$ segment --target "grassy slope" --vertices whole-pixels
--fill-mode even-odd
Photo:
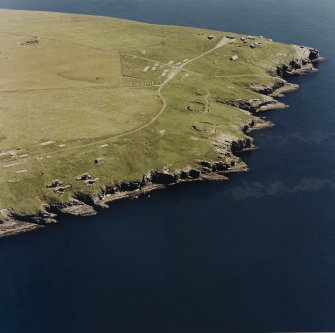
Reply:
[[[50,200],[64,201],[72,194],[57,195],[45,187],[50,180],[58,178],[73,186],[74,190],[88,193],[97,192],[105,184],[119,181],[140,179],[148,170],[168,166],[172,169],[192,164],[197,159],[216,159],[216,154],[210,141],[211,137],[223,133],[237,137],[243,137],[240,127],[253,117],[236,108],[216,103],[216,98],[263,98],[248,88],[250,83],[272,82],[277,80],[267,74],[279,64],[287,62],[295,50],[291,46],[260,39],[265,44],[260,48],[253,50],[246,44],[239,42],[222,47],[187,65],[160,91],[167,105],[162,114],[163,102],[157,87],[167,78],[162,73],[173,68],[170,62],[178,63],[188,59],[192,59],[213,48],[225,34],[220,32],[169,26],[159,26],[103,17],[66,14],[0,10],[0,153],[21,147],[16,156],[0,156],[0,209],[10,207],[21,212],[33,212],[40,208],[43,201]],[[87,171],[102,179],[96,186],[87,187],[74,180],[77,175]],[[210,104],[210,113],[190,112],[186,110],[187,104],[192,101]],[[201,125],[211,123],[218,127],[216,133],[194,131],[192,124]],[[21,44],[34,37],[40,37],[39,43],[34,46]],[[105,163],[97,166],[93,161],[98,157],[104,157]],[[239,61],[232,62],[228,58],[234,54],[239,55]],[[207,38],[211,33],[217,38],[210,42]],[[56,142],[45,146],[40,144],[47,141]],[[66,144],[65,148],[57,148],[61,144]],[[142,71],[147,66],[151,68],[146,72]],[[14,163],[22,164],[5,167]],[[104,143],[109,146],[101,148]],[[23,170],[28,172],[16,173]]]

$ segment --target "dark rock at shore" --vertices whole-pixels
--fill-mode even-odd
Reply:
[[[225,162],[221,161],[215,162],[201,161],[196,162],[202,167],[201,171],[206,174],[209,173],[213,173],[226,171],[228,169],[228,165]]]
[[[140,189],[140,182],[122,182],[117,185],[117,189],[122,192],[129,191],[134,191]]]
[[[178,179],[179,178],[178,175],[173,174],[166,171],[160,171],[156,170],[151,172],[151,179],[152,183],[157,184],[167,185],[175,183]]]
[[[237,153],[245,149],[253,147],[252,146],[252,139],[247,137],[246,138],[233,141],[231,147],[231,149],[233,153]]]
[[[180,175],[180,179],[184,180],[189,179],[197,179],[201,176],[201,172],[199,170],[188,168],[190,169],[185,169],[181,171]]]
[[[314,61],[318,59],[319,57],[320,59],[320,54],[318,50],[314,49],[308,49],[310,50],[309,59],[312,61]]]

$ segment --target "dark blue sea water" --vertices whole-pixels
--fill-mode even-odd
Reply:
[[[289,110],[269,112],[266,117],[276,123],[276,127],[255,134],[256,144],[262,149],[243,155],[251,170],[248,174],[235,175],[230,182],[194,184],[180,186],[152,194],[150,198],[114,204],[111,208],[90,219],[72,218],[40,231],[0,240],[0,333],[78,332],[83,333],[198,333],[292,331],[335,331],[335,92],[335,0],[200,0],[0,0],[0,7],[85,13],[123,17],[148,22],[196,26],[268,36],[281,41],[318,47],[328,61],[319,65],[320,73],[292,79],[302,87],[298,92],[286,96],[284,101],[292,106]]]

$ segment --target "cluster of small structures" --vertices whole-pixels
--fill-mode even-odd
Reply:
[[[29,156],[29,154],[22,154],[22,149],[21,147],[17,147],[17,148],[0,153],[0,160],[2,160],[6,163],[1,166],[6,169],[10,168],[26,163]],[[28,171],[26,170],[21,170],[16,172],[17,173],[23,173]]]
[[[213,35],[208,35],[207,37],[208,41],[209,39],[210,41],[215,39],[216,37]],[[235,37],[227,35],[224,37],[231,40],[235,40]],[[205,34],[203,32],[199,32],[198,35],[201,36]]]
[[[256,40],[256,37],[252,36],[245,36],[240,38],[242,42],[246,44],[250,42],[248,41],[252,41]],[[250,48],[254,49],[259,47],[263,44],[259,42],[255,42],[250,44]],[[258,38],[264,38],[263,36],[259,36]]]
[[[35,37],[32,38],[20,44],[20,45],[24,45],[35,46],[40,43],[40,37],[35,36]]]
[[[55,179],[51,181],[51,183],[46,186],[47,188],[52,189],[55,193],[62,194],[71,189],[73,187],[69,184],[65,185],[63,185],[63,181],[62,181],[58,179]],[[86,185],[94,185],[101,179],[97,178],[93,178],[91,174],[87,172],[76,177],[76,181],[81,181]]]
[[[146,73],[150,70],[151,71],[156,71],[159,67],[159,69],[163,69],[165,70],[163,70],[162,77],[166,76],[169,71],[169,69],[165,69],[163,64],[159,65],[159,63],[155,63],[153,66],[149,66],[149,65],[144,68],[143,71],[145,73]]]
[[[259,42],[254,42],[256,43],[250,44],[250,48],[254,49],[259,47],[263,44]]]
[[[170,72],[171,68],[166,68],[165,69],[166,65],[157,63],[156,62],[153,66],[149,65],[145,66],[143,70],[144,73],[148,73],[150,71],[155,71],[159,68],[164,69],[162,75],[160,76],[164,77]],[[259,47],[263,44],[260,42],[256,41],[256,37],[254,36],[243,36],[239,39],[244,43],[247,44],[249,43],[250,48],[254,49]],[[167,65],[170,66],[177,67],[182,65],[186,63],[190,59],[183,59],[185,60],[175,63],[173,62],[175,61],[170,61]],[[236,42],[236,37],[227,35],[222,39],[226,39],[225,43],[230,44]],[[239,56],[235,54],[230,57],[229,60],[234,61],[238,60]],[[207,39],[211,41],[217,38],[213,35],[209,35],[208,34]],[[200,36],[204,35],[204,33],[199,31],[198,35]],[[258,38],[264,38],[263,36],[259,36]],[[251,42],[251,41],[255,41],[256,42],[251,43]]]
[[[260,42],[256,41],[256,37],[254,36],[244,36],[240,37],[240,39],[244,44],[248,44],[249,43],[250,48],[254,49],[259,47],[263,44]],[[236,37],[227,35],[222,39],[225,40],[226,40],[225,43],[230,44],[236,42]],[[238,60],[239,58],[239,56],[235,54],[230,57],[229,60],[234,61]],[[215,39],[216,37],[213,35],[208,35],[207,38],[210,41]],[[197,34],[199,35],[203,35],[205,34],[201,32]],[[258,38],[265,38],[262,36],[258,36]],[[256,42],[252,42],[253,41],[255,41]]]
[[[47,188],[52,189],[55,193],[62,194],[66,192],[72,188],[71,184],[63,185],[63,181],[62,181],[58,179],[55,179],[51,181],[51,183],[46,186]],[[76,181],[81,181],[86,185],[94,185],[101,179],[97,178],[93,178],[91,174],[87,172],[76,177]]]
[[[16,147],[18,148],[13,149],[3,152],[0,153],[0,161],[3,161],[2,167],[5,169],[9,169],[14,168],[17,166],[24,164],[28,161],[29,154],[22,153],[22,148],[20,147]],[[20,181],[22,179],[17,176],[10,178],[8,180],[9,183],[16,183]],[[16,172],[14,173],[18,175],[28,173],[28,169],[22,169],[14,171]]]
[[[3,152],[0,153],[0,159],[5,158],[12,158],[17,156],[19,151],[23,150],[22,149],[21,147],[16,147],[18,148],[13,149]]]
[[[166,65],[167,64],[163,64],[159,65],[159,63],[156,63],[152,66],[147,65],[143,70],[144,73],[148,73],[150,71],[155,71],[158,69],[163,69],[162,75],[160,76],[164,77],[170,72],[171,68],[166,68],[166,66],[170,66],[177,67],[182,65],[186,63],[190,59],[185,59],[182,61],[180,61],[176,63],[172,60]]]
[[[97,183],[100,179],[98,178],[93,178],[91,174],[87,172],[80,175],[75,179],[78,181],[83,181],[85,185],[93,185]]]
[[[151,67],[152,66],[147,66],[143,69],[143,73],[144,71],[145,73],[149,71],[151,69],[153,71],[155,71],[157,68],[159,64],[157,62],[155,65]]]
[[[70,185],[64,185],[63,187],[63,182],[58,179],[54,179],[51,183],[47,185],[47,188],[53,189],[55,193],[62,194],[71,189],[73,187]]]
[[[0,153],[0,160],[4,162],[2,165],[3,168],[6,169],[12,168],[26,163],[28,158],[29,158],[29,154],[23,152],[23,150],[21,147],[17,147],[17,148],[6,151]],[[46,146],[56,143],[53,141],[48,141],[40,143],[41,146]],[[14,172],[17,174],[21,174],[28,173],[28,169],[21,169],[23,170],[18,170]],[[59,188],[61,189],[57,189],[57,186],[49,186],[53,188],[55,188],[57,192],[58,191],[62,192],[65,189]],[[57,147],[62,148],[66,147],[66,145],[65,144],[61,144]],[[44,157],[36,157],[37,160],[40,161],[44,159]],[[49,159],[53,156],[47,154],[46,158]],[[13,178],[8,181],[13,182],[14,182]],[[15,182],[19,180],[15,178]],[[53,182],[57,183],[57,179]]]

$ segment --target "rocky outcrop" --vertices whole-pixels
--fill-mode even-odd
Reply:
[[[39,211],[34,214],[25,214],[11,210],[9,210],[9,212],[8,216],[19,222],[27,222],[29,223],[41,225],[46,224],[53,223],[57,222],[55,218],[58,217],[56,213],[47,210],[51,208],[50,207],[49,205],[45,205],[42,210]]]
[[[247,100],[239,99],[228,99],[216,98],[216,102],[240,108],[241,109],[255,114],[262,111],[266,111],[274,109],[283,109],[289,107],[273,98],[274,97],[281,97],[286,93],[297,90],[300,86],[289,83],[282,78],[274,83],[264,84],[254,83],[250,85],[250,89],[264,95],[264,98],[260,98]],[[276,73],[270,73],[270,74],[281,77],[288,75],[299,75],[311,72],[317,71],[314,66],[314,63],[323,60],[320,56],[319,51],[315,49],[302,46],[296,46],[296,55],[289,63],[278,66]]]
[[[277,75],[279,76],[290,75],[303,74],[317,71],[313,65],[316,62],[324,59],[320,57],[319,51],[313,48],[309,48],[304,46],[296,46],[296,57],[291,60],[288,64],[284,64],[277,67]]]
[[[263,95],[268,95],[272,97],[283,97],[284,94],[290,92],[296,91],[299,87],[299,85],[290,83],[283,79],[280,80],[280,81],[273,83],[266,84],[262,83],[261,84],[257,83],[254,83],[250,85],[250,89],[254,91]]]
[[[38,229],[38,228],[42,228],[42,225],[22,220],[19,220],[15,219],[13,215],[11,210],[7,209],[2,209],[4,210],[0,210],[0,237],[4,237],[16,235],[17,234],[26,232]]]
[[[221,161],[217,162],[201,161],[202,160],[198,161],[197,162],[201,168],[200,174],[205,174],[218,173],[227,171],[230,165],[227,163]]]
[[[84,216],[82,217],[92,216],[96,215],[97,212],[91,204],[93,201],[90,197],[86,196],[81,196],[81,198],[86,201],[82,201],[74,198],[69,201],[70,202],[64,203],[56,203],[51,206],[48,207],[49,210],[53,212],[53,214],[58,215],[63,215]]]
[[[184,169],[180,172],[180,179],[183,180],[194,180],[199,179],[201,175],[201,171],[200,170],[189,167],[188,167]]]
[[[44,227],[41,225],[35,224],[22,221],[18,221],[10,217],[2,221],[0,221],[0,237],[5,237],[12,236],[17,234],[35,230]]]
[[[219,103],[220,103],[236,107],[241,109],[252,113],[255,114],[262,111],[267,111],[273,109],[280,109],[287,108],[287,105],[276,100],[271,97],[268,97],[263,99],[252,99],[248,100],[236,99],[235,100],[229,99],[222,99],[218,98],[215,100]]]
[[[59,209],[62,214],[77,216],[87,217],[88,216],[93,216],[97,214],[96,210],[91,206],[86,204],[85,203],[78,200],[73,200],[70,204],[63,207]]]
[[[151,182],[155,184],[158,184],[167,185],[176,183],[180,177],[179,173],[175,174],[167,171],[168,170],[161,171],[155,170],[151,172]]]

